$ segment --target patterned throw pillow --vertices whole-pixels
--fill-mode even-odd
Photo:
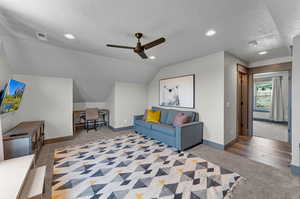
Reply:
[[[186,123],[189,123],[190,121],[190,117],[187,115],[183,113],[177,113],[173,122],[173,126],[178,126],[182,125]]]
[[[146,121],[149,122],[159,123],[160,121],[160,112],[159,110],[153,111],[155,110],[147,110],[147,117]]]

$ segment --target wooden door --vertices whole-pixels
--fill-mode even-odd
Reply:
[[[238,70],[238,77],[237,96],[237,135],[244,136],[248,136],[248,128],[249,108],[249,100],[248,102],[249,96],[249,76],[246,70]]]

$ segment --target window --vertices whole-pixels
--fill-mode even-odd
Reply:
[[[254,102],[255,100],[254,107],[255,111],[270,111],[272,107],[272,81],[257,81],[255,84],[255,97]]]

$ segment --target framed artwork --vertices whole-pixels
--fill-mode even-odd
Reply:
[[[159,85],[159,102],[160,106],[176,107],[187,108],[195,108],[195,76],[194,74],[192,75],[187,75],[169,78],[163,79],[160,80]]]

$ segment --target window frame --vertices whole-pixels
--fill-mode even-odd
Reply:
[[[271,108],[272,104],[272,93],[273,85],[272,78],[258,78],[256,79],[255,80],[254,88],[253,103],[253,111],[256,112],[264,112],[268,113],[271,112],[272,106]],[[271,98],[271,103],[269,108],[268,109],[260,108],[257,107],[257,96],[258,98],[257,93],[257,84],[259,84],[260,83],[270,83],[272,88],[271,89],[271,94],[269,95],[265,95]],[[261,97],[260,95],[259,97]]]

